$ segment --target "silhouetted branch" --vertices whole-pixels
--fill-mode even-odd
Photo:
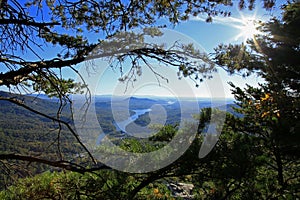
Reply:
[[[60,25],[60,23],[56,22],[38,22],[30,21],[23,19],[0,19],[0,25],[11,24],[15,24],[28,26],[32,26],[40,28],[46,28],[44,27],[48,26]]]
[[[93,168],[88,168],[66,161],[53,161],[46,159],[39,158],[35,157],[22,155],[16,154],[0,154],[0,160],[20,160],[24,161],[40,163],[48,165],[53,167],[57,167],[62,169],[66,169],[67,170],[81,173],[97,171],[97,170],[106,169],[111,169],[111,168],[105,165],[98,166]]]

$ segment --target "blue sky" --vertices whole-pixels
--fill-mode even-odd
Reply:
[[[228,73],[219,67],[218,72],[215,74],[213,79],[204,81],[197,89],[194,82],[188,79],[178,80],[176,73],[176,70],[174,71],[166,69],[158,71],[164,76],[169,78],[169,82],[167,83],[163,80],[157,81],[151,72],[145,70],[142,77],[138,77],[138,81],[131,86],[130,84],[126,91],[125,85],[115,80],[119,77],[118,72],[114,72],[110,69],[106,70],[104,74],[101,74],[99,82],[94,90],[96,94],[135,95],[177,96],[191,96],[215,98],[220,97],[233,98],[230,87],[227,83],[230,81],[239,86],[244,87],[246,83],[255,86],[257,86],[259,82],[263,82],[263,80],[255,75],[245,78],[238,74],[234,75],[228,75]],[[212,23],[205,23],[206,15],[191,18],[189,21],[179,23],[178,25],[169,31],[174,31],[173,34],[169,34],[165,39],[167,40],[173,37],[180,40],[181,37],[201,46],[201,50],[211,54],[214,48],[219,44],[238,43],[245,42],[246,38],[252,36],[245,29],[249,19],[265,21],[274,16],[276,16],[280,13],[279,6],[271,11],[264,10],[261,5],[257,5],[255,10],[251,11],[241,11],[235,7],[231,8],[232,16],[227,18],[221,17],[215,17]],[[189,83],[189,89],[183,86]],[[216,90],[224,90],[221,92],[216,92]]]
[[[214,17],[213,22],[209,24],[205,22],[206,15],[196,17],[192,17],[189,21],[181,22],[176,26],[171,28],[170,32],[174,31],[172,37],[184,38],[192,42],[201,47],[201,51],[212,53],[214,48],[221,43],[240,43],[246,40],[246,33],[242,33],[245,28],[246,19],[262,20],[263,21],[267,20],[273,16],[277,16],[280,12],[279,6],[285,1],[277,1],[276,8],[271,11],[267,11],[263,9],[260,1],[257,1],[255,10],[251,11],[244,10],[242,11],[238,10],[236,6],[230,8],[232,15],[231,17]],[[162,76],[168,77],[169,83],[163,80],[157,81],[156,77],[145,69],[143,74],[135,85],[127,87],[127,93],[133,95],[177,96],[217,97],[233,98],[232,97],[228,83],[229,80],[239,86],[243,87],[245,83],[256,86],[258,82],[264,81],[255,75],[243,79],[240,75],[233,75],[229,76],[225,71],[219,68],[213,79],[202,83],[197,89],[194,82],[187,79],[179,81],[176,74],[176,70],[170,70],[168,69],[160,71]],[[93,91],[96,94],[109,94],[122,95],[126,94],[123,83],[118,82],[119,73],[108,68],[107,70],[102,70],[100,77],[88,78],[88,82],[96,82]],[[57,47],[47,46],[41,54],[45,59],[49,59],[53,57],[57,54]],[[66,69],[64,73],[66,77],[77,78],[70,70]],[[34,56],[27,52],[24,57],[35,60]],[[93,40],[97,40],[97,35],[87,35]],[[220,93],[212,95],[215,92],[215,88],[220,88],[217,90],[224,90]],[[81,64],[75,68],[83,70],[84,66]],[[189,89],[183,89],[181,86],[188,84]],[[161,23],[165,22],[162,18]]]

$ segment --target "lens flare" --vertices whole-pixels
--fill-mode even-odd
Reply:
[[[236,36],[236,40],[241,39],[245,42],[249,39],[253,39],[255,35],[260,34],[260,31],[258,29],[258,24],[256,22],[255,18],[244,18],[242,17],[241,21],[241,25],[236,28],[239,28],[241,33]]]

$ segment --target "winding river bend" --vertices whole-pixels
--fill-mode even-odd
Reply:
[[[115,128],[116,126],[117,131],[121,131],[123,133],[127,133],[126,128],[128,125],[138,119],[139,117],[140,116],[151,111],[151,109],[138,109],[136,110],[131,110],[136,113],[135,114],[131,116],[127,119],[123,121],[117,122],[114,123]]]

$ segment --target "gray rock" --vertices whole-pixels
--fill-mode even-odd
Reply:
[[[167,185],[171,192],[174,197],[180,197],[187,200],[193,199],[192,191],[194,187],[194,185],[193,184],[183,183],[169,183]]]

